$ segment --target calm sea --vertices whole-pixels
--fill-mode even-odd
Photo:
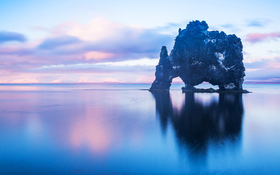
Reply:
[[[149,174],[163,175],[192,174],[280,174],[280,85],[272,84],[245,84],[244,88],[252,92],[248,94],[208,94],[204,93],[186,94],[181,92],[181,85],[172,85],[171,92],[153,93],[146,90],[151,85],[0,85],[0,174],[98,174],[102,175]]]

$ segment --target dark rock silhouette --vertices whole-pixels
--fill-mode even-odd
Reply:
[[[156,78],[154,82],[151,87],[151,89],[169,89],[171,85],[173,77],[172,74],[174,74],[174,71],[170,61],[169,58],[167,50],[165,46],[164,45],[161,49],[160,58],[158,65],[156,67],[156,72],[155,74]]]
[[[245,68],[243,62],[243,57],[242,50],[243,48],[241,40],[235,35],[227,35],[223,32],[213,31],[208,31],[208,24],[204,21],[192,21],[187,25],[186,29],[179,29],[179,33],[175,40],[174,46],[169,56],[168,55],[166,47],[164,45],[161,50],[159,63],[156,67],[156,72],[155,74],[156,78],[151,87],[150,90],[169,90],[173,78],[180,77],[185,84],[184,90],[193,90],[195,86],[204,82],[208,82],[214,85],[218,85],[220,90],[225,91],[232,90],[239,91],[243,90],[242,85],[244,80],[245,72],[244,74]]]
[[[160,123],[163,134],[165,133],[168,125],[171,125],[174,129],[179,147],[187,149],[191,154],[203,156],[207,153],[208,144],[210,140],[215,143],[222,143],[226,140],[231,140],[232,143],[239,142],[242,124],[242,119],[244,111],[242,98],[242,94],[229,94],[223,93],[219,94],[218,101],[213,100],[206,105],[195,99],[195,93],[185,93],[185,99],[184,104],[179,111],[173,107],[169,92],[161,92],[153,91],[152,94],[155,99],[156,109],[160,118]]]

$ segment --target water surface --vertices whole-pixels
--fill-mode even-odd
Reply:
[[[267,85],[251,84],[245,85],[245,89],[254,92],[249,94],[206,94],[202,93],[190,94],[183,94],[180,89],[181,85],[172,85],[171,92],[153,93],[142,89],[148,89],[150,85],[0,85],[0,174],[195,174],[280,174],[280,120],[279,116],[280,112],[280,85]]]

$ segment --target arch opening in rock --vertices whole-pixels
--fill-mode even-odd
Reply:
[[[214,85],[208,82],[204,82],[200,84],[195,86],[195,88],[200,88],[207,89],[211,88],[215,89],[219,88],[218,85]]]

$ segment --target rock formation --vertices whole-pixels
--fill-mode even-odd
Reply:
[[[163,46],[161,49],[159,62],[157,66],[156,67],[156,72],[155,74],[156,78],[154,82],[151,87],[151,89],[169,89],[171,85],[173,77],[172,74],[174,74],[174,70],[170,61],[166,47],[167,46]]]
[[[155,74],[156,78],[151,87],[150,90],[169,90],[173,78],[180,77],[185,84],[184,90],[193,90],[195,86],[204,82],[208,82],[214,85],[218,85],[221,91],[235,90],[236,91],[243,91],[242,87],[245,68],[243,63],[242,44],[241,40],[235,35],[227,35],[222,31],[208,31],[208,24],[204,21],[192,21],[187,25],[186,29],[179,29],[179,33],[175,40],[174,46],[169,56],[168,55],[166,47],[164,45],[161,50],[159,63],[156,67],[156,72]]]

